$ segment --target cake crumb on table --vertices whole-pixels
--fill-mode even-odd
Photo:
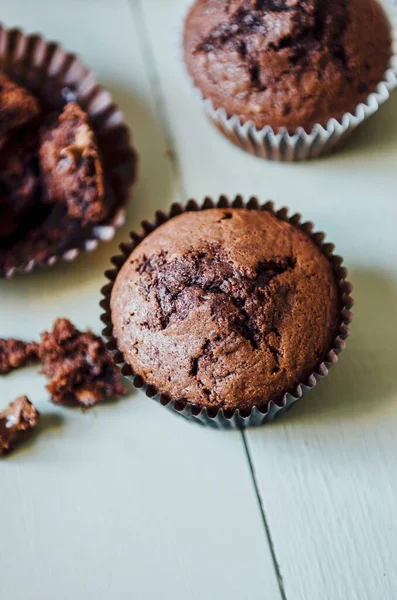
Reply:
[[[4,411],[0,412],[0,456],[10,453],[16,446],[26,439],[36,426],[40,416],[38,411],[26,396],[21,396],[11,403]]]
[[[68,319],[60,318],[55,321],[52,332],[43,332],[40,348],[40,358],[42,362],[42,372],[49,380],[47,387],[55,404],[70,406],[80,406],[84,408],[89,408],[101,402],[107,398],[115,398],[127,394],[127,389],[122,385],[119,371],[106,348],[103,339],[90,331],[80,332]]]
[[[4,375],[17,368],[28,365],[38,359],[39,345],[34,342],[25,342],[13,339],[0,339],[0,375]]]

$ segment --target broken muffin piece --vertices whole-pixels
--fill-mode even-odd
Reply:
[[[6,410],[0,412],[0,456],[7,454],[13,450],[15,446],[24,441],[37,425],[40,416],[38,411],[26,396],[21,396],[9,405]]]
[[[22,125],[33,118],[38,115],[40,109],[37,99],[26,89],[16,84],[4,73],[0,73],[0,145],[4,142],[7,133],[13,129]]]
[[[107,212],[105,201],[105,189],[103,171],[98,148],[94,133],[89,124],[88,116],[75,102],[66,105],[62,113],[53,120],[42,132],[40,152],[40,162],[49,202],[59,202],[67,205],[69,217],[80,220],[84,227],[97,223],[106,218]]]
[[[60,318],[55,321],[52,332],[43,332],[40,348],[40,358],[42,362],[42,372],[50,380],[47,388],[50,393],[55,404],[71,406],[91,407],[107,398],[118,397],[127,394],[127,389],[122,385],[119,372],[106,348],[103,340],[90,331],[80,332],[68,319]]]
[[[17,368],[28,365],[38,359],[39,347],[37,343],[33,342],[27,343],[19,340],[11,339],[0,339],[0,375],[4,375]]]

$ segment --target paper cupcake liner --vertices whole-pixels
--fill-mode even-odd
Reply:
[[[356,129],[360,125],[376,112],[389,98],[393,90],[397,88],[397,6],[388,10],[384,7],[388,15],[392,29],[392,55],[383,79],[365,101],[357,106],[353,113],[345,113],[340,120],[334,118],[330,119],[326,125],[315,124],[310,133],[300,126],[292,135],[285,127],[275,130],[270,126],[266,126],[259,131],[251,120],[243,124],[238,116],[229,116],[224,108],[216,109],[210,99],[205,98],[199,89],[193,85],[196,93],[202,102],[206,114],[220,132],[238,147],[254,155],[265,159],[286,162],[299,162],[322,157],[328,155],[341,148]]]
[[[238,429],[260,425],[273,420],[275,416],[285,411],[327,376],[330,368],[338,362],[338,355],[345,347],[345,341],[349,334],[349,324],[352,319],[351,309],[353,302],[351,295],[352,287],[346,280],[347,270],[342,266],[343,258],[333,254],[334,245],[324,242],[325,234],[320,232],[314,233],[312,222],[302,222],[299,213],[289,216],[287,207],[276,211],[272,202],[261,205],[255,196],[246,201],[239,195],[232,201],[222,195],[217,202],[207,197],[201,206],[195,200],[191,200],[184,206],[180,204],[173,204],[169,212],[158,211],[153,222],[143,221],[143,231],[130,233],[132,242],[120,245],[121,254],[110,259],[115,268],[106,271],[105,275],[109,282],[101,290],[103,297],[100,304],[104,311],[100,318],[105,325],[103,335],[107,342],[107,348],[113,353],[115,362],[121,369],[122,374],[130,380],[138,388],[142,388],[148,396],[175,413],[199,424],[225,429]],[[193,404],[179,401],[168,397],[134,373],[131,367],[127,364],[117,346],[117,342],[113,335],[110,307],[110,299],[114,282],[120,270],[132,252],[148,234],[173,217],[185,212],[216,208],[233,208],[231,207],[267,211],[273,214],[279,219],[287,222],[300,229],[308,235],[332,264],[340,294],[341,307],[339,328],[327,354],[310,376],[296,386],[295,391],[285,393],[281,400],[269,402],[265,411],[254,407],[249,414],[243,414],[238,410],[231,413],[222,409],[213,409],[201,408]]]
[[[38,267],[51,266],[60,260],[72,261],[81,253],[94,250],[100,242],[112,239],[115,233],[125,222],[125,206],[129,197],[129,189],[136,177],[137,156],[131,145],[129,127],[125,124],[123,113],[113,101],[110,92],[98,84],[92,71],[86,67],[76,55],[66,52],[58,43],[46,40],[38,34],[28,35],[18,29],[6,29],[0,25],[0,68],[16,81],[30,90],[41,100],[48,112],[55,109],[61,109],[68,101],[76,101],[87,113],[96,136],[101,153],[111,207],[109,217],[102,223],[83,229],[77,224],[69,238],[64,240],[59,250],[51,252],[44,256],[16,257],[0,266],[0,277],[11,278],[14,274],[30,272]]]

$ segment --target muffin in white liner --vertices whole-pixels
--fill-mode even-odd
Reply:
[[[63,223],[57,221],[56,206],[45,222],[33,233],[34,238],[29,246],[36,251],[26,254],[23,242],[9,249],[0,248],[0,278],[10,278],[18,273],[28,273],[39,267],[49,267],[61,260],[74,261],[80,253],[94,251],[100,242],[112,239],[117,229],[125,223],[125,206],[128,201],[130,188],[136,177],[137,156],[131,145],[129,128],[119,107],[114,103],[110,93],[98,84],[92,71],[83,65],[78,57],[65,51],[58,43],[46,40],[37,34],[25,34],[22,30],[0,27],[0,69],[21,85],[35,94],[44,108],[44,116],[53,110],[61,111],[66,102],[76,101],[88,115],[98,143],[105,173],[109,213],[104,221],[92,226],[82,227],[77,221],[69,225],[62,236]],[[59,245],[46,243],[45,234],[54,225],[58,226]]]
[[[360,125],[376,112],[389,98],[392,92],[397,86],[397,7],[391,8],[385,7],[386,13],[390,20],[392,40],[391,56],[388,67],[383,78],[372,93],[351,112],[346,112],[340,120],[333,118],[324,125],[317,123],[307,132],[303,127],[299,127],[292,133],[285,126],[275,129],[268,124],[261,129],[257,128],[253,121],[243,122],[239,116],[229,114],[225,108],[216,108],[212,100],[204,96],[193,80],[194,89],[202,102],[205,111],[209,118],[220,131],[237,146],[244,150],[261,158],[286,162],[291,161],[295,162],[317,158],[327,155],[341,147],[355,130]]]

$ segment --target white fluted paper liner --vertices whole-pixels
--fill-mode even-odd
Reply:
[[[340,121],[334,118],[329,121],[326,126],[316,124],[310,133],[299,127],[294,134],[290,134],[286,128],[280,128],[277,132],[270,126],[266,126],[259,131],[251,120],[242,124],[238,116],[229,117],[225,109],[221,108],[216,109],[211,100],[204,98],[200,90],[195,87],[196,92],[203,103],[206,114],[221,132],[238,147],[261,158],[285,162],[298,162],[317,158],[328,155],[342,146],[350,136],[361,124],[378,111],[379,107],[389,99],[391,92],[397,88],[397,7],[391,8],[384,7],[392,25],[392,55],[386,72],[383,81],[379,83],[375,91],[369,95],[366,101],[358,105],[353,113],[346,113]]]
[[[110,216],[102,223],[86,229],[74,228],[70,239],[62,240],[62,245],[58,251],[52,254],[26,257],[18,256],[0,266],[0,278],[11,278],[17,273],[29,273],[37,268],[52,266],[59,261],[74,261],[81,253],[94,251],[100,242],[112,240],[117,229],[125,223],[125,206],[129,198],[129,188],[135,180],[137,157],[131,145],[129,127],[125,124],[123,113],[113,101],[111,93],[98,84],[92,71],[83,65],[78,57],[65,51],[58,43],[49,41],[37,34],[26,34],[19,29],[8,29],[0,25],[0,69],[4,71],[19,83],[25,86],[51,107],[60,109],[68,101],[76,101],[87,113],[95,133],[101,153],[112,207]]]
[[[338,362],[338,354],[344,350],[349,332],[349,325],[352,319],[351,309],[353,302],[351,295],[352,287],[347,281],[347,270],[342,265],[344,259],[333,254],[334,246],[329,243],[324,243],[325,236],[322,232],[313,233],[313,224],[309,222],[302,222],[299,214],[289,216],[286,207],[276,211],[272,202],[261,205],[254,196],[247,202],[240,196],[236,196],[232,201],[222,195],[217,202],[207,197],[202,205],[191,199],[186,205],[173,204],[169,212],[157,211],[154,222],[143,221],[143,232],[130,232],[131,242],[120,245],[121,254],[113,257],[111,261],[115,267],[105,272],[108,283],[101,290],[103,298],[100,304],[104,311],[100,318],[105,325],[103,335],[107,341],[107,349],[113,353],[115,362],[121,368],[121,373],[138,388],[142,388],[146,395],[175,413],[199,424],[222,429],[239,429],[256,426],[269,422],[289,408],[327,376],[331,367]],[[319,363],[311,375],[297,385],[293,392],[287,392],[278,402],[270,401],[264,410],[254,407],[249,414],[243,414],[238,410],[231,413],[220,409],[201,408],[188,402],[182,402],[164,395],[133,372],[118,349],[116,340],[113,335],[110,306],[110,302],[113,285],[122,266],[128,259],[132,251],[148,234],[173,217],[184,212],[215,208],[247,208],[253,210],[265,210],[275,215],[278,219],[286,221],[305,232],[321,250],[332,265],[339,290],[340,300],[340,323],[330,348],[323,360]]]

